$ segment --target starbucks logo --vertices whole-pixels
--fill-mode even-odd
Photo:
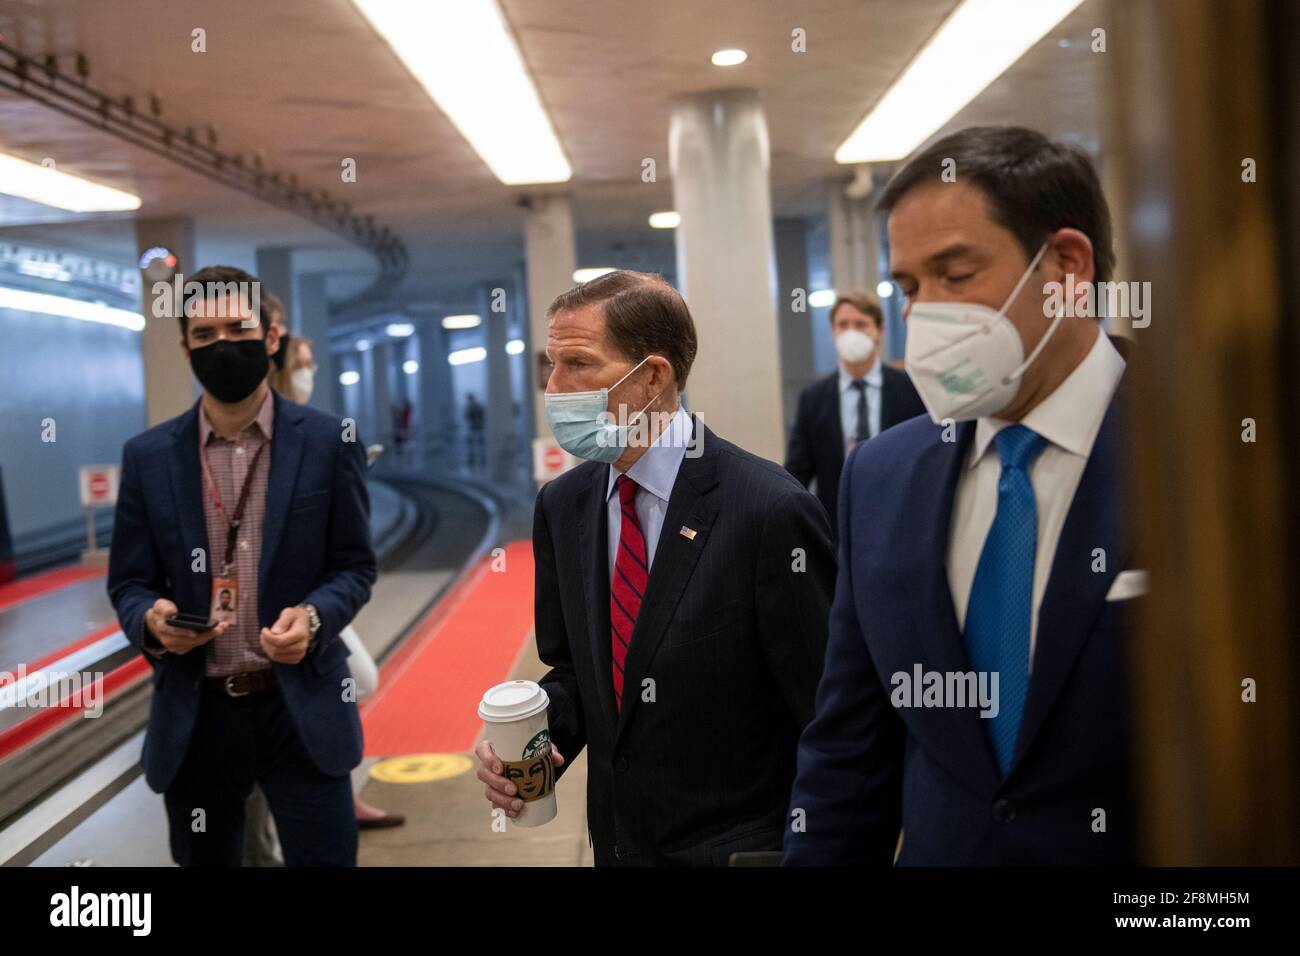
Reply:
[[[527,759],[543,752],[549,752],[550,746],[549,729],[543,729],[528,742],[523,751],[522,758]]]

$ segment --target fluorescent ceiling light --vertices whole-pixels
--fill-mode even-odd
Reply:
[[[725,49],[714,52],[711,58],[713,65],[725,67],[737,65],[746,61],[747,57],[747,53],[743,50],[737,49]]]
[[[496,176],[507,185],[564,182],[573,174],[510,30],[495,0],[431,0],[414,4],[407,0],[352,0]]]
[[[110,307],[100,302],[93,302],[5,287],[0,287],[0,308],[112,325],[137,332],[144,330],[145,321],[141,313]]]
[[[0,192],[49,206],[80,213],[137,210],[142,205],[138,196],[30,162],[0,152]]]
[[[411,336],[415,330],[414,325],[410,323],[391,323],[386,326],[386,332],[389,337],[402,338]]]
[[[356,385],[360,380],[360,374],[356,371],[349,370],[341,373],[339,377],[340,384],[347,386]]]
[[[511,355],[523,354],[525,347],[525,342],[521,339],[512,339],[507,342],[505,348],[506,352]]]
[[[672,229],[677,228],[680,224],[681,218],[679,213],[675,211],[662,211],[651,214],[649,218],[649,224],[652,228],[661,229]]]
[[[606,274],[616,271],[616,267],[593,267],[591,268],[581,268],[576,270],[573,274],[573,280],[577,283],[581,284],[592,280]]]
[[[487,353],[484,347],[479,346],[453,351],[448,354],[448,363],[454,366],[472,363],[482,361],[486,359]]]
[[[418,372],[419,368],[419,363],[415,360],[408,360],[403,363],[402,368],[405,374],[412,375]]]
[[[834,289],[814,290],[808,297],[808,304],[814,307],[824,307],[832,305],[836,299],[836,293]]]
[[[1083,0],[964,0],[918,53],[900,77],[835,152],[835,160],[842,164],[899,160],[907,156],[978,95],[1035,44],[1081,4]]]
[[[442,320],[442,328],[449,330],[456,330],[476,328],[481,324],[481,318],[476,314],[458,314],[445,316]]]

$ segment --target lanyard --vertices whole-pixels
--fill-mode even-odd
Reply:
[[[226,547],[223,566],[223,575],[229,575],[233,562],[238,533],[251,489],[252,480],[261,457],[269,441],[264,440],[256,452],[246,475],[239,495],[234,514],[227,520],[225,514],[218,486],[213,478],[207,458],[206,447],[201,450],[201,460],[204,476],[211,491],[215,509],[228,524]]]

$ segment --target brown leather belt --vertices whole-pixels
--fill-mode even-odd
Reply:
[[[231,697],[241,697],[250,694],[274,690],[277,685],[272,668],[265,669],[226,676],[210,677],[205,678],[205,684],[208,690],[219,692]]]

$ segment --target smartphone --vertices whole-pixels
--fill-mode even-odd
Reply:
[[[216,619],[210,620],[204,617],[185,613],[180,613],[165,620],[167,626],[199,632],[215,628],[219,623]]]

